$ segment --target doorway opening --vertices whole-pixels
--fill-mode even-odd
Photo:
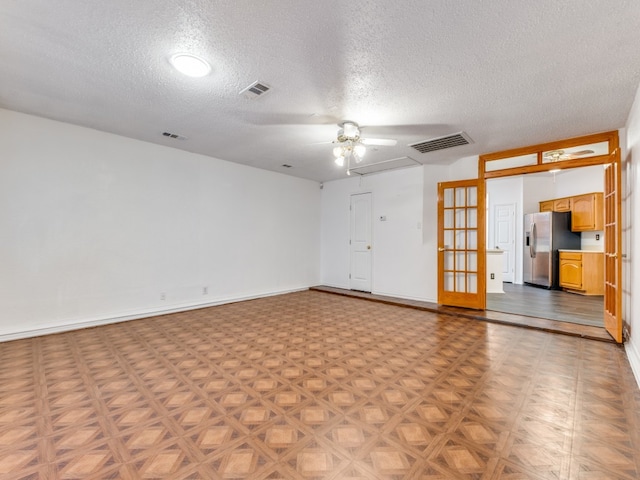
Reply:
[[[487,210],[487,248],[502,251],[502,286],[499,291],[486,289],[486,309],[492,311],[600,327],[604,329],[604,297],[602,293],[585,295],[568,292],[558,286],[551,289],[538,287],[527,282],[524,266],[529,256],[529,250],[524,246],[527,240],[524,236],[525,226],[523,222],[525,215],[540,212],[540,203],[545,200],[604,190],[604,171],[601,165],[573,169],[555,173],[544,172],[535,174],[510,176],[486,181]],[[586,231],[579,234],[581,238],[580,250],[604,252],[604,231]]]
[[[567,273],[559,283],[563,288],[587,295],[590,290],[584,286],[592,284],[591,293],[604,292],[604,309],[603,318],[604,328],[616,342],[623,343],[622,296],[622,247],[621,218],[622,212],[620,155],[618,131],[611,131],[488,154],[480,155],[478,165],[478,189],[484,193],[487,182],[493,179],[504,179],[520,175],[530,178],[534,174],[546,173],[555,175],[583,167],[598,166],[604,169],[604,181],[601,188],[592,193],[559,198],[538,199],[538,206],[532,211],[541,212],[569,212],[571,220],[571,232],[596,232],[604,240],[604,248],[598,252],[597,268],[593,268],[585,260],[595,256],[582,245],[579,250],[549,249],[545,251],[549,258],[559,257],[559,271]],[[485,211],[483,206],[479,210],[482,225],[485,221]],[[485,238],[481,237],[480,251],[486,250]],[[443,273],[439,267],[438,281],[443,283]],[[481,262],[480,274],[486,274],[485,265]],[[467,306],[449,303],[450,306]],[[486,297],[481,304],[486,305]]]

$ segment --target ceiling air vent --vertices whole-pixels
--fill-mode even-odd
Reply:
[[[169,132],[163,132],[162,135],[169,138],[182,140],[186,140],[188,138],[178,134]]]
[[[246,98],[251,99],[259,97],[265,94],[271,90],[269,86],[261,82],[256,81],[238,93]]]
[[[409,145],[411,147],[417,150],[421,153],[425,153],[473,143],[470,137],[464,132],[459,132],[457,133]]]

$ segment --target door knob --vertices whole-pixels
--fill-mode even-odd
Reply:
[[[445,248],[443,247],[439,247],[438,250],[440,252],[444,252],[445,250]]]
[[[371,246],[369,245],[367,245],[367,250],[370,250],[371,248]]]

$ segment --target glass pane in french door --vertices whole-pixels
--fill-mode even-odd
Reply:
[[[481,269],[484,269],[484,261],[478,261],[481,257],[478,253],[479,246],[477,240],[481,237],[478,230],[480,214],[478,200],[480,196],[478,190],[478,181],[450,182],[439,184],[439,230],[438,234],[439,246],[439,303],[448,305],[465,306],[472,308],[485,308],[479,305],[479,298],[484,299],[484,285],[479,283]]]

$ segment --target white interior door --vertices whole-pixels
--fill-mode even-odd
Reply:
[[[371,193],[351,195],[350,215],[350,289],[368,292],[372,291],[372,244],[371,240],[372,234],[371,229],[372,225],[371,206]]]
[[[509,282],[513,283],[515,279],[515,260],[516,256],[515,245],[515,204],[500,204],[494,206],[494,233],[495,247],[499,249],[503,250],[503,282]]]

